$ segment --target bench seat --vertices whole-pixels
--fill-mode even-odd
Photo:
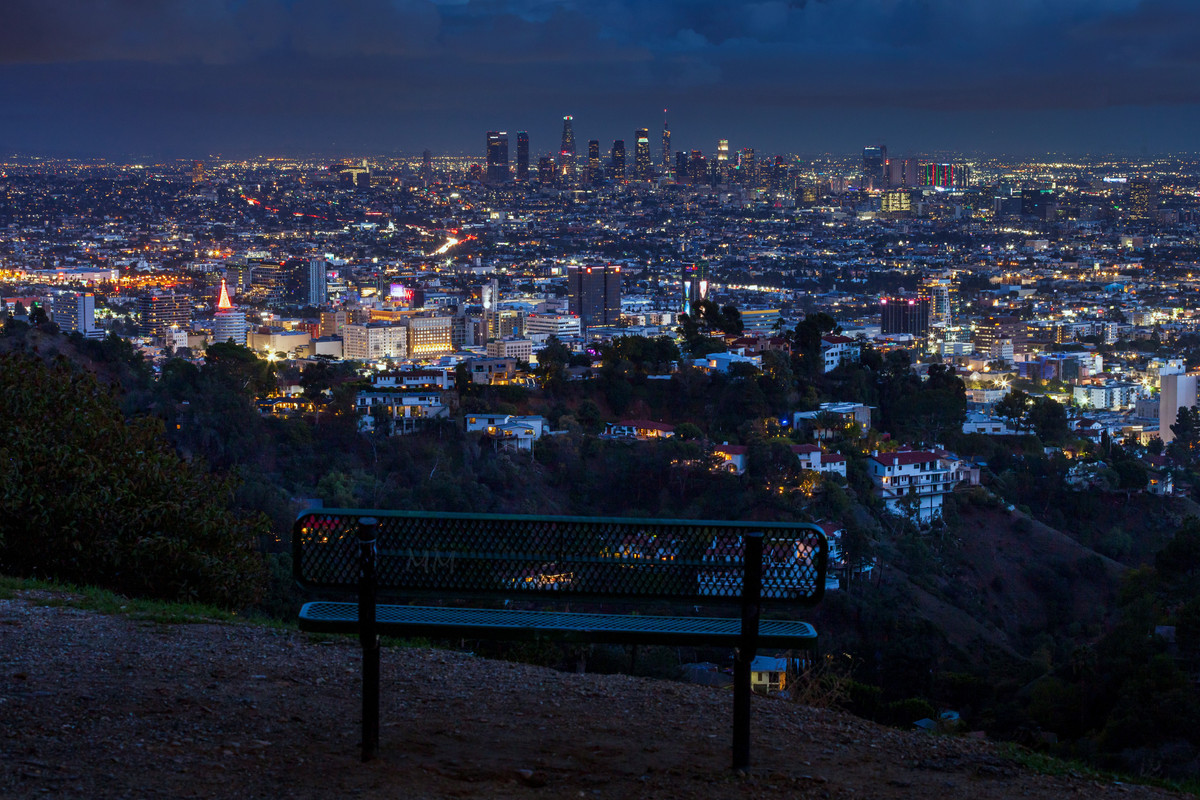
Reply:
[[[741,620],[737,618],[687,617],[646,615],[621,615],[499,609],[456,608],[379,604],[376,610],[378,634],[400,637],[549,640],[569,642],[677,646],[737,646],[742,636]],[[300,612],[299,627],[306,632],[339,634],[359,633],[357,603],[317,601],[304,604]],[[811,624],[800,621],[762,619],[759,624],[757,641],[760,646],[791,649],[811,649],[816,646],[817,633]]]

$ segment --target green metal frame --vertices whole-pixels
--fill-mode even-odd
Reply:
[[[319,508],[299,515],[293,530],[294,574],[299,584],[309,590],[358,591],[358,603],[317,601],[303,605],[299,627],[311,632],[358,633],[363,650],[362,760],[374,758],[379,740],[379,634],[482,639],[546,639],[571,642],[729,646],[735,648],[733,766],[739,770],[749,766],[750,665],[760,645],[794,649],[815,648],[817,632],[806,622],[760,618],[765,605],[781,610],[817,603],[823,596],[828,554],[828,542],[821,528],[807,523],[766,523],[409,512]],[[607,603],[618,600],[645,610],[664,601],[692,607],[694,615],[584,613],[525,609],[530,603],[543,606],[576,599]],[[446,601],[481,597],[506,601],[504,609],[378,604],[379,591]],[[700,616],[700,606],[730,609],[726,617]]]

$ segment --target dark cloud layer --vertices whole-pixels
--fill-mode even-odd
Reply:
[[[867,139],[906,143],[911,148],[987,146],[1008,149],[1187,148],[1200,104],[1200,2],[1179,0],[800,0],[653,2],[646,0],[157,0],[6,0],[0,7],[0,98],[8,121],[0,130],[0,147],[105,152],[142,151],[185,154],[214,151],[479,149],[485,128],[531,129],[537,149],[550,149],[561,113],[575,113],[581,138],[630,138],[634,126],[655,124],[663,105],[669,105],[680,145],[706,147],[720,134],[769,150],[851,150]]]

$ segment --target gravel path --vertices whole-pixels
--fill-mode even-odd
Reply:
[[[0,602],[0,798],[406,798],[725,798],[729,797],[948,798],[1176,797],[1158,789],[1026,773],[986,742],[899,732],[846,715],[756,698],[753,723],[753,771],[744,777],[730,774],[731,695],[718,690],[623,676],[575,675],[430,649],[388,649],[383,653],[382,757],[367,766],[358,761],[359,654],[351,640],[315,643],[298,633],[251,626],[210,624],[166,625],[43,605],[21,596]]]

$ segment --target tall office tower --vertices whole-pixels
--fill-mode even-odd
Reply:
[[[527,183],[529,178],[529,140],[528,133],[524,131],[517,132],[516,177],[517,183]]]
[[[717,144],[716,159],[715,167],[718,173],[718,180],[722,183],[727,183],[731,180],[732,166],[730,159],[730,152],[728,139],[719,139]]]
[[[724,163],[729,161],[730,152],[728,139],[719,139],[717,146],[717,154],[716,158],[718,163]]]
[[[99,339],[104,337],[104,331],[95,325],[95,296],[91,293],[82,293],[70,292],[54,297],[52,318],[54,323],[64,332],[77,332],[89,339]]]
[[[781,192],[786,189],[788,170],[785,158],[781,154],[775,157],[770,179],[770,189],[775,192]]]
[[[684,151],[679,151],[675,153],[675,174],[678,181],[685,183],[691,183],[691,178],[689,164],[689,153]]]
[[[663,175],[668,178],[672,176],[671,149],[671,133],[666,119],[664,119],[662,138],[662,161],[661,163]],[[663,110],[665,116],[666,109]]]
[[[708,171],[707,162],[701,150],[696,149],[691,151],[688,167],[689,177],[692,184],[697,186],[704,185],[707,181],[708,177],[707,173]]]
[[[953,317],[952,298],[955,291],[953,272],[947,272],[942,274],[926,276],[922,279],[920,286],[920,293],[929,297],[931,302],[930,311],[930,320],[932,325],[951,326]]]
[[[563,126],[559,161],[558,165],[565,182],[569,185],[574,183],[576,150],[575,139],[572,123],[573,119],[571,115],[563,116]]]
[[[142,336],[163,336],[167,328],[174,324],[184,329],[190,326],[192,308],[191,298],[183,294],[165,293],[152,293],[138,298],[137,309],[139,321],[138,334]]]
[[[213,323],[213,342],[218,343],[224,343],[232,341],[234,344],[245,345],[247,337],[247,327],[244,312],[234,308],[230,300],[225,280],[222,279],[220,291]]]
[[[636,129],[635,172],[636,180],[650,180],[652,176],[652,170],[648,132],[647,128]]]
[[[600,179],[600,144],[599,140],[589,140],[588,145],[588,157],[587,178],[586,182],[590,185],[598,183]]]
[[[1057,207],[1053,190],[1049,189],[1023,189],[1021,193],[1021,216],[1045,220],[1053,220],[1056,214]]]
[[[685,263],[682,268],[681,275],[681,304],[680,309],[682,313],[691,314],[698,303],[707,298],[708,282],[706,275],[706,262],[701,261],[697,263]]]
[[[507,132],[489,131],[487,135],[486,172],[486,182],[492,185],[499,185],[507,182],[509,159]]]
[[[921,185],[926,186],[945,188],[968,188],[970,181],[970,167],[964,164],[934,163],[923,164]]]
[[[1145,221],[1150,219],[1151,212],[1158,206],[1154,183],[1149,178],[1137,178],[1129,181],[1129,198],[1128,219],[1136,221]]]
[[[321,307],[327,302],[327,263],[325,257],[309,258],[306,280],[304,281],[303,292],[305,296],[305,301],[308,306]]]
[[[193,163],[191,174],[192,185],[196,185],[202,183],[205,177],[205,171],[203,162],[198,160]]]
[[[433,175],[432,154],[430,150],[424,149],[422,159],[422,171],[421,178],[424,184],[428,185],[433,182]]]
[[[1160,375],[1159,437],[1165,444],[1172,442],[1176,435],[1170,429],[1177,421],[1179,408],[1184,407],[1189,408],[1197,404],[1198,396],[1198,374],[1172,374]]]
[[[611,163],[612,175],[614,182],[623,183],[626,178],[626,153],[624,140],[619,139],[614,141],[611,153]]]
[[[865,147],[863,151],[863,188],[881,189],[885,187],[887,176],[887,148],[883,145]]]
[[[572,265],[568,266],[568,296],[569,312],[579,316],[581,326],[585,332],[590,327],[614,325],[619,321],[621,308],[621,267],[617,265]]]
[[[1023,352],[1026,348],[1027,341],[1025,324],[1016,316],[1007,315],[1001,316],[994,315],[986,318],[976,325],[973,338],[976,352],[985,354],[989,353],[994,345],[1001,340],[1012,340],[1014,352]]]
[[[547,186],[555,183],[557,169],[555,161],[552,156],[540,156],[538,164],[538,180],[542,185]]]
[[[887,185],[892,188],[912,188],[921,185],[923,170],[922,164],[916,159],[909,158],[905,159],[889,159],[886,165],[887,171]]]
[[[500,338],[499,321],[500,317],[498,304],[500,298],[498,281],[494,279],[481,287],[481,298],[487,339],[493,339]]]
[[[754,148],[743,148],[739,154],[739,162],[738,167],[739,181],[750,187],[755,187],[758,182],[758,172]]]
[[[880,299],[881,333],[886,334],[910,334],[916,337],[923,337],[928,333],[930,321],[930,298],[924,295],[915,297],[884,297]]]

